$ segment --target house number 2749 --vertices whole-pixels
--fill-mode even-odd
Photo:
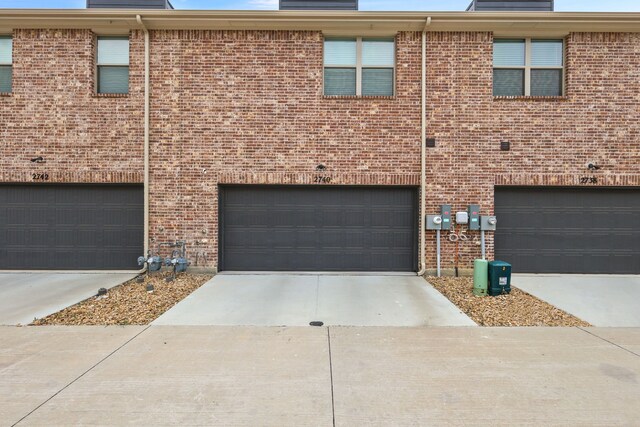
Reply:
[[[32,180],[41,181],[45,181],[49,180],[49,174],[47,173],[32,173]]]

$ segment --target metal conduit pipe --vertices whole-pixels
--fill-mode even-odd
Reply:
[[[426,236],[425,226],[424,222],[426,217],[426,42],[427,28],[431,23],[431,17],[428,17],[422,32],[422,63],[421,90],[422,94],[421,105],[421,175],[420,198],[420,216],[422,225],[420,228],[420,248],[419,252],[420,260],[420,269],[417,275],[421,276],[425,274],[426,270],[425,252]]]
[[[145,46],[144,59],[144,144],[144,254],[146,255],[149,249],[149,173],[150,169],[149,162],[149,144],[150,102],[150,49],[149,32],[144,24],[140,15],[136,15],[136,21],[141,27],[144,33],[144,42]]]

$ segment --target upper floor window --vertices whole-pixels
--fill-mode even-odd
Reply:
[[[324,95],[360,96],[394,96],[395,54],[395,41],[391,38],[329,38],[324,41]]]
[[[128,93],[129,79],[129,41],[128,37],[97,37],[97,92],[109,94],[124,94]]]
[[[563,40],[536,39],[495,39],[493,53],[493,96],[563,96],[564,52]]]
[[[0,93],[8,93],[12,91],[12,37],[8,36],[0,36]]]

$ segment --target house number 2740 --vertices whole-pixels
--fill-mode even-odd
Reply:
[[[330,183],[331,181],[331,177],[327,176],[315,176],[314,179],[314,183]]]

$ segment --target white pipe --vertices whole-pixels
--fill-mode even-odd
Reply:
[[[150,51],[149,32],[142,20],[140,15],[136,15],[136,21],[141,26],[144,33],[145,52],[144,53],[144,68],[145,72],[144,83],[144,255],[146,256],[149,249],[149,172],[150,168],[149,163],[149,130],[150,116],[149,112],[150,108]]]
[[[441,277],[441,266],[440,268],[441,260],[441,246],[440,248],[441,240],[441,234],[440,230],[437,230],[437,277]]]
[[[481,230],[481,255],[483,260],[487,259],[486,258],[485,253],[486,255],[485,248],[485,231],[483,230]]]
[[[428,17],[422,32],[422,69],[421,88],[422,92],[421,109],[421,166],[420,211],[422,227],[420,227],[420,270],[417,275],[421,276],[426,273],[425,251],[426,238],[425,236],[426,204],[426,40],[427,28],[431,23],[431,17]]]

